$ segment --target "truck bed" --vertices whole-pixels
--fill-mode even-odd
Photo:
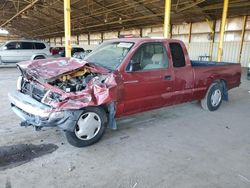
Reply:
[[[191,60],[191,63],[192,67],[197,67],[212,66],[218,66],[229,65],[233,65],[238,63],[221,62],[211,61],[205,61]]]
[[[240,84],[241,71],[241,67],[239,63],[218,62],[212,61],[191,61],[191,64],[193,68],[194,74],[195,85],[193,86],[196,88],[200,88],[207,87],[207,85],[210,85],[213,80],[224,80],[226,83],[227,89],[232,89],[230,88],[238,87]]]

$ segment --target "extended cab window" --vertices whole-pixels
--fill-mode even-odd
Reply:
[[[185,59],[182,47],[179,43],[170,43],[170,49],[173,62],[173,66],[176,67],[184,67],[185,65]]]
[[[158,69],[165,68],[169,65],[168,64],[165,47],[164,47],[162,43],[145,43],[147,44],[143,44],[135,53],[131,59],[129,64],[127,70],[133,71],[148,70]],[[131,67],[133,67],[133,70],[130,70]]]

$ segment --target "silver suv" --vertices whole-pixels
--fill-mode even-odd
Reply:
[[[51,55],[48,44],[44,42],[40,41],[32,40],[12,40],[14,41],[9,41],[4,44],[0,47],[0,63],[14,63],[27,60],[44,59]]]

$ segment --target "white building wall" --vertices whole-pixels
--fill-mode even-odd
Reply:
[[[208,56],[209,54],[209,50],[210,44],[206,42],[194,42],[189,44],[188,52],[190,57],[190,59],[194,60],[198,60],[198,57],[201,56]]]
[[[249,62],[250,64],[250,42],[244,42],[243,45],[241,60],[241,64],[243,67],[247,67],[248,65]]]
[[[172,26],[172,38],[182,40],[186,45],[191,59],[197,60],[199,56],[206,56],[210,54],[211,36],[211,29],[207,22],[199,22],[197,23],[192,23],[191,38],[190,44],[188,44],[188,36],[190,25],[189,23],[178,24]],[[233,62],[237,62],[238,60],[240,47],[241,33],[243,21],[243,17],[238,17],[236,18],[231,18],[227,19],[225,28],[224,45],[222,61]],[[246,67],[250,61],[250,16],[248,16],[244,41],[242,50],[241,65]],[[88,41],[88,34],[83,34],[79,35],[79,45],[87,49],[92,49],[96,46],[101,42],[101,33],[90,33],[90,41]],[[153,36],[154,37],[163,37],[163,26],[155,26],[153,27],[147,27],[141,28],[142,29],[141,33],[143,37]],[[212,60],[216,61],[217,57],[219,37],[220,37],[220,20],[216,20],[215,33],[214,42],[213,47]],[[108,32],[103,32],[103,40],[114,39],[118,37],[118,31],[112,31]],[[131,34],[139,36],[140,35],[140,28],[137,29],[121,30],[119,34]],[[51,46],[61,44],[61,38],[59,37],[54,39],[50,39]],[[72,43],[75,43],[75,38],[73,38]],[[64,36],[62,39],[64,46]]]

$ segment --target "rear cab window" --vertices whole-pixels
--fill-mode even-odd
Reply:
[[[173,64],[173,66],[177,68],[181,67],[185,67],[186,63],[185,62],[185,58],[182,47],[179,43],[175,42],[172,42],[169,44],[172,58]]]

